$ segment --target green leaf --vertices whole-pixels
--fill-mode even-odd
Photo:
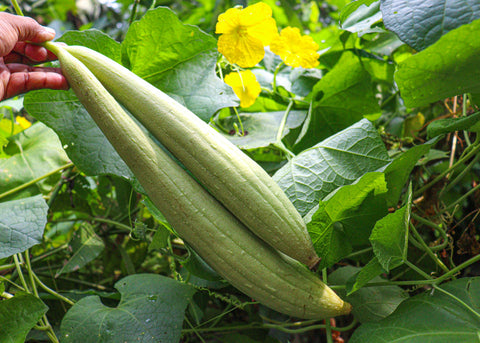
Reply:
[[[477,35],[480,30],[480,19],[469,24],[462,26],[441,37],[437,42],[421,52],[410,57],[399,63],[395,78],[406,106],[411,107],[421,106],[456,95],[471,92],[476,93],[480,92],[480,68],[476,67],[480,64],[480,40]]]
[[[421,145],[415,146],[402,153],[397,157],[386,167],[384,171],[388,189],[387,199],[387,206],[396,206],[398,202],[403,189],[414,167],[418,162],[421,157],[429,152],[432,145],[437,141],[431,141]]]
[[[369,121],[364,119],[293,158],[274,175],[274,179],[288,196],[302,216],[306,215],[320,200],[337,188],[352,183],[366,173],[374,171],[388,164],[390,160],[384,145],[377,131]]]
[[[319,268],[328,268],[350,253],[353,247],[368,244],[368,237],[376,221],[387,213],[384,196],[387,191],[383,173],[374,172],[366,174],[353,184],[339,188],[320,203],[318,209],[312,216],[311,221],[306,224],[316,250],[321,259]]]
[[[97,257],[105,248],[103,240],[94,232],[93,227],[89,224],[83,224],[74,234],[70,243],[73,254],[64,266],[56,273],[55,278],[62,274],[78,270]]]
[[[442,285],[442,289],[452,294],[476,311],[476,316],[459,302],[451,297],[437,290],[430,290],[406,300],[389,316],[380,321],[365,323],[355,331],[349,343],[383,343],[387,342],[410,343],[418,343],[433,342],[437,343],[468,342],[479,342],[479,335],[480,319],[479,315],[480,309],[480,278],[461,278]]]
[[[70,91],[39,90],[30,92],[25,95],[24,105],[28,113],[52,128],[58,135],[68,155],[74,164],[81,170],[88,175],[113,174],[128,179],[133,179],[133,175],[126,165],[116,152],[75,95]]]
[[[370,238],[374,253],[382,267],[388,272],[392,269],[397,267],[405,262],[407,257],[408,235],[408,226],[410,221],[411,207],[411,199],[412,195],[410,186],[409,191],[406,205],[394,212],[389,214],[378,221],[372,231]]]
[[[108,57],[121,64],[121,45],[112,38],[106,34],[101,31],[94,29],[90,30],[80,31],[68,31],[60,37],[57,41],[63,42],[69,45],[82,45],[99,52]]]
[[[382,20],[382,14],[380,11],[380,0],[360,0],[358,1],[353,1],[342,9],[340,13],[340,18],[341,28],[348,31],[356,33],[360,36],[368,33],[383,32],[386,31],[380,27],[371,27]]]
[[[45,226],[47,222],[47,215],[48,207],[45,201],[41,195],[37,196],[0,203],[0,258],[8,257],[14,254],[22,252],[35,245],[41,243]]]
[[[172,11],[166,8],[159,8],[148,11],[140,21],[132,23],[122,44],[122,55],[124,64],[135,73],[171,96],[207,122],[215,112],[224,107],[236,106],[237,102],[233,90],[219,79],[215,73],[215,69],[218,53],[216,49],[216,40],[196,27],[183,24]]]
[[[378,102],[375,98],[374,87],[369,73],[363,66],[359,58],[350,52],[344,52],[342,56],[335,66],[316,84],[311,94],[312,108],[306,120],[301,134],[294,148],[295,152],[301,151],[312,146],[322,140],[354,124],[366,116],[380,112]]]
[[[382,274],[383,269],[381,265],[376,257],[372,258],[365,266],[361,268],[359,272],[358,272],[347,281],[346,287],[347,295],[350,295],[360,289],[370,281],[375,278]]]
[[[430,138],[438,136],[447,133],[461,130],[465,130],[471,132],[480,132],[480,112],[477,112],[466,117],[454,118],[449,118],[436,120],[427,126],[427,136]]]
[[[23,292],[19,292],[12,298],[6,300],[0,301],[0,331],[1,335],[0,340],[3,343],[24,343],[29,332],[46,312],[47,312],[48,308],[41,300],[34,296]]]
[[[339,294],[343,299],[351,304],[353,308],[352,313],[359,322],[373,322],[381,320],[391,314],[403,300],[409,297],[399,286],[383,286],[381,287],[366,287],[359,290],[353,294],[345,296],[345,290],[339,290]],[[358,273],[360,268],[348,266],[336,270],[328,276],[329,284],[348,284],[348,280]],[[375,277],[372,279],[374,282],[385,281],[379,277]]]
[[[185,310],[195,291],[192,287],[163,276],[152,274],[136,274],[122,279],[114,285],[121,295],[121,300],[117,307],[113,308],[103,305],[98,296],[89,296],[82,299],[69,310],[63,319],[61,325],[62,342],[81,342],[85,343],[102,342],[150,342],[177,343],[180,337]]]
[[[414,0],[382,0],[381,5],[381,9],[383,16],[383,20],[386,28],[396,33],[400,39],[417,50],[423,50],[434,43],[449,31],[480,18],[480,3],[475,0],[436,0],[432,1]]]
[[[41,123],[36,123],[29,128],[15,135],[8,138],[8,144],[5,148],[5,152],[11,157],[4,159],[0,159],[0,193],[2,193],[41,177],[55,170],[68,163],[68,159],[56,134],[51,130]],[[51,189],[60,179],[60,174],[56,173],[8,197],[1,200],[27,197],[41,193],[46,195]]]
[[[223,132],[221,133],[234,144],[243,149],[252,149],[262,147],[266,147],[276,142],[276,138],[279,127],[285,112],[248,113],[243,113],[239,115],[242,122],[243,128],[247,133],[243,136],[235,135],[230,135]],[[306,117],[306,112],[302,111],[291,111],[288,116],[282,136],[282,138],[286,136],[291,129],[299,127]],[[234,129],[233,124],[238,123],[238,119],[235,115],[220,120],[220,124],[225,130],[229,131]]]

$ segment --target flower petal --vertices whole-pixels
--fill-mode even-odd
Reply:
[[[218,51],[225,56],[226,59],[230,62],[238,65],[244,68],[253,67],[263,59],[265,53],[264,48],[260,40],[250,36],[246,35],[243,36],[235,34],[225,34],[220,36],[218,42]]]
[[[250,107],[256,100],[261,91],[260,85],[256,79],[255,75],[249,70],[229,73],[229,74],[225,76],[225,83],[231,86],[235,93],[239,98],[241,107]]]
[[[300,32],[298,28],[287,27],[281,31],[281,35],[273,41],[270,46],[270,50],[281,57],[285,64],[295,68],[296,67],[311,68],[315,67],[319,64],[318,59],[319,55],[317,51],[319,47],[310,36],[301,36]]]
[[[240,25],[240,14],[242,10],[238,8],[231,8],[224,13],[219,15],[217,24],[216,25],[216,34],[230,34],[234,32]]]

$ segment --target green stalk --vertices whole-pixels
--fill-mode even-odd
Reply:
[[[433,252],[428,246],[423,239],[416,229],[413,224],[410,223],[410,229],[413,233],[422,247],[422,248],[432,259],[444,272],[449,272],[449,270],[444,264]]]
[[[425,190],[429,189],[431,187],[441,180],[448,174],[454,170],[478,152],[480,149],[479,139],[477,137],[477,141],[468,148],[471,148],[469,152],[467,153],[449,168],[444,171],[440,174],[433,180],[419,189],[414,193],[414,198],[416,198],[423,194]]]
[[[7,191],[1,194],[0,195],[0,199],[15,193],[24,189],[52,175],[53,175],[62,170],[73,166],[73,163],[69,163],[65,165],[52,171],[37,178],[33,180],[27,182],[14,188]]]
[[[11,2],[15,10],[16,14],[20,16],[24,16],[24,15],[20,7],[18,2],[16,1],[18,0],[11,0]]]
[[[443,242],[439,245],[432,247],[428,247],[433,251],[437,251],[442,250],[447,246],[449,241],[448,237],[446,233],[442,228],[442,227],[412,212],[411,214],[413,219],[414,219],[420,223],[430,227],[434,229],[442,236]]]

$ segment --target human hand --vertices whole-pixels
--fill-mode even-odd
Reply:
[[[0,15],[0,31],[2,35],[0,38],[0,101],[31,90],[47,88],[52,89],[68,89],[68,83],[59,68],[52,68],[34,67],[33,65],[48,61],[55,60],[56,56],[49,52],[45,48],[31,43],[39,43],[54,39],[55,33],[53,30],[42,26],[31,18],[18,16],[2,12]]]

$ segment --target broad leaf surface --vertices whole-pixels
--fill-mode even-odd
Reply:
[[[61,325],[62,342],[81,342],[85,343],[110,342],[151,342],[174,343],[179,342],[184,316],[184,312],[195,291],[192,287],[169,278],[154,274],[136,274],[122,279],[115,284],[115,288],[121,293],[120,303],[115,308],[104,306],[98,296],[89,296],[82,299],[69,310],[63,319]]]
[[[64,147],[66,152],[72,161],[78,168],[88,175],[112,174],[129,179],[134,178],[131,172],[95,123],[73,92],[66,91],[40,90],[27,93],[24,102],[25,108],[30,114],[50,127],[57,133]]]
[[[56,273],[56,278],[61,274],[78,270],[97,257],[104,249],[104,242],[95,232],[90,224],[83,224],[74,234],[70,243],[73,253],[73,254],[66,264]]]
[[[453,96],[464,93],[480,93],[480,68],[476,67],[480,64],[480,41],[478,34],[480,30],[480,19],[469,24],[462,26],[446,34],[435,43],[419,53],[414,55],[399,63],[395,78],[406,106],[412,107],[421,106]]]
[[[313,214],[310,222],[308,222],[307,227],[318,255],[321,259],[319,268],[329,267],[340,260],[352,251],[352,247],[366,245],[372,228],[377,220],[387,214],[387,209],[384,197],[387,190],[383,173],[375,172],[366,174],[353,184],[344,186],[336,190],[333,195],[329,195],[325,200],[320,202],[318,210]]]
[[[41,195],[37,196],[0,203],[0,258],[8,257],[14,254],[22,252],[35,245],[41,243],[45,226],[47,222],[47,215],[48,207],[45,201]]]
[[[370,238],[374,253],[382,267],[384,269],[388,272],[392,269],[402,264],[407,259],[408,227],[410,221],[411,207],[411,189],[409,189],[408,199],[406,205],[392,213],[389,214],[378,221],[372,231]]]
[[[29,128],[15,135],[8,138],[8,143],[5,148],[5,152],[9,157],[4,159],[0,159],[0,193],[2,193],[36,179],[55,170],[68,163],[68,159],[56,134],[50,129],[41,123],[36,123]],[[1,200],[27,197],[42,193],[47,194],[60,178],[60,174],[57,173],[34,184]]]
[[[48,308],[41,300],[34,296],[23,292],[19,292],[12,298],[0,301],[0,341],[3,343],[24,343],[29,332],[46,312],[47,312]]]
[[[428,1],[418,0],[381,0],[381,9],[383,16],[383,20],[386,28],[396,33],[400,39],[417,50],[422,50],[433,44],[443,35],[456,28],[480,18],[480,2],[473,0],[432,0]]]
[[[380,112],[380,108],[376,99],[370,74],[361,64],[359,58],[350,52],[345,52],[337,63],[315,86],[311,94],[312,108],[304,125],[304,128],[294,149],[297,152],[310,147],[324,139],[354,124],[366,116]]]
[[[464,130],[472,132],[476,132],[480,131],[480,123],[479,125],[480,117],[480,112],[478,112],[473,114],[466,117],[454,118],[449,118],[436,120],[427,126],[427,136],[430,138],[438,136],[446,133],[453,132],[459,130]]]
[[[220,80],[215,74],[215,67],[217,60],[216,40],[196,27],[183,24],[172,11],[166,8],[159,8],[148,11],[144,17],[131,25],[125,39],[122,44],[122,57],[125,65],[138,75],[173,97],[203,119],[207,121],[218,110],[224,107],[236,106],[238,103],[232,89]]]
[[[338,187],[352,183],[366,173],[375,171],[389,163],[390,159],[377,131],[369,121],[364,119],[357,123],[294,157],[274,175],[274,179],[288,196],[302,216],[307,214],[319,201]]]
[[[69,45],[78,45],[85,46],[96,51],[100,52],[104,55],[121,64],[121,48],[120,43],[117,42],[109,36],[101,31],[93,29],[92,30],[80,31],[68,31],[57,40],[65,43]]]
[[[355,331],[349,343],[382,343],[386,342],[409,343],[421,343],[430,342],[441,343],[464,342],[479,342],[480,312],[480,278],[463,278],[441,285],[440,287],[461,300],[477,313],[475,315],[459,302],[451,297],[437,290],[433,291],[428,291],[405,300],[391,315],[378,322],[365,323]]]
[[[268,112],[264,113],[243,113],[239,115],[242,122],[243,128],[247,133],[246,135],[242,136],[223,133],[224,136],[237,146],[243,149],[250,149],[262,147],[266,147],[276,142],[276,138],[280,124],[284,115],[284,112]],[[289,133],[290,129],[295,128],[300,126],[305,118],[307,112],[299,111],[291,111],[288,116],[284,130],[281,136],[282,138]],[[222,119],[221,122],[222,127],[229,131],[234,129],[233,123],[238,123],[237,116],[233,116]]]
[[[398,306],[404,300],[409,297],[399,286],[383,286],[381,287],[365,287],[350,295],[346,296],[344,289],[338,292],[346,302],[347,300],[353,307],[352,313],[359,322],[376,322],[390,315]],[[356,274],[361,269],[351,266],[339,268],[329,275],[328,279],[330,284],[344,284]],[[377,276],[372,279],[373,282],[385,281]]]

